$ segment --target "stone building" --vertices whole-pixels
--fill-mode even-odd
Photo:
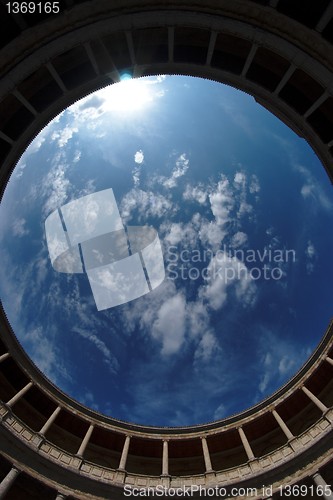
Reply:
[[[59,14],[8,12],[8,2],[0,0],[0,177],[2,190],[15,163],[29,143],[49,120],[74,101],[96,89],[117,81],[124,71],[135,76],[159,74],[183,74],[208,78],[229,84],[248,93],[308,141],[320,159],[329,177],[333,180],[333,0],[164,0],[61,0]],[[22,350],[1,310],[0,374],[0,497],[8,500],[51,499],[119,499],[124,497],[124,486],[142,488],[161,486],[174,489],[193,486],[211,491],[217,487],[216,499],[222,493],[235,498],[280,498],[280,488],[288,485],[305,488],[307,498],[333,498],[327,484],[333,484],[333,322],[329,326],[319,346],[295,377],[268,399],[243,413],[218,422],[183,428],[155,428],[125,423],[98,414],[75,402],[46,380]]]

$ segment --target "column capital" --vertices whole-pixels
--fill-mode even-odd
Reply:
[[[65,500],[67,497],[67,495],[58,492],[57,495],[56,499],[54,500]]]
[[[12,416],[12,412],[10,407],[6,404],[8,403],[3,402],[2,405],[2,406],[6,411],[0,418],[0,422],[3,421],[4,421],[10,416]]]
[[[329,409],[320,399],[316,396],[303,384],[301,387],[301,389],[309,398],[322,412],[325,415]]]
[[[8,407],[12,407],[20,398],[24,396],[33,385],[33,383],[30,379],[29,382],[23,387],[6,403]]]
[[[322,476],[320,472],[317,470],[313,475],[312,473],[312,478],[315,484],[320,487],[323,488],[323,493],[322,495],[325,500],[332,500],[333,498],[333,494],[330,485],[327,484],[325,480]]]
[[[36,432],[34,442],[37,448],[39,449],[45,441],[46,440],[45,435],[39,432]]]
[[[7,493],[10,489],[15,481],[16,477],[21,473],[21,470],[19,469],[14,465],[13,464],[11,469],[3,479],[0,483],[0,498],[5,498],[5,497]]]

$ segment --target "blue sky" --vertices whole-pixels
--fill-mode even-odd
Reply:
[[[332,316],[330,284],[333,277],[333,265],[331,260],[333,207],[332,190],[325,171],[309,146],[248,95],[219,83],[186,77],[152,77],[125,82],[100,91],[69,107],[43,130],[21,158],[6,189],[0,211],[1,298],[10,322],[18,338],[33,361],[61,389],[88,406],[119,419],[153,425],[189,425],[219,419],[247,408],[274,392],[297,371],[319,342]],[[86,275],[58,273],[52,268],[45,238],[44,223],[49,214],[70,201],[107,188],[113,189],[123,223],[128,226],[147,225],[154,227],[162,243],[166,276],[164,282],[150,293],[128,303],[102,311],[97,311]]]

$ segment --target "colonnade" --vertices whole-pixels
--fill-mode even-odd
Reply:
[[[123,446],[117,471],[124,474],[118,476],[121,481],[125,481],[128,456],[130,452],[131,440],[133,436],[125,433]],[[211,455],[209,449],[208,438],[209,434],[197,437],[201,439],[203,461],[205,474],[214,474]],[[169,442],[171,437],[166,439],[162,439],[161,468],[161,477],[170,477]],[[244,426],[240,425],[237,429],[241,444],[245,452],[248,461],[251,462],[257,458],[252,448],[251,443],[247,435]],[[58,405],[47,419],[41,428],[37,433],[41,439],[40,444],[46,439],[46,435],[62,410],[62,406]],[[291,431],[288,426],[279,413],[277,408],[270,409],[270,411],[278,425],[289,442],[293,441],[297,437]],[[32,381],[29,381],[10,399],[5,404],[8,413],[2,417],[4,420],[11,411],[13,407],[34,385]],[[90,423],[88,428],[79,446],[75,456],[84,460],[85,452],[90,441],[95,428],[94,424]],[[321,411],[324,417],[329,409],[317,396],[304,385],[299,388],[317,408]],[[18,471],[13,469],[4,484],[3,488],[12,481],[14,481]],[[0,356],[0,363],[6,360],[11,354],[5,353]],[[326,355],[325,360],[333,366],[333,360]]]

